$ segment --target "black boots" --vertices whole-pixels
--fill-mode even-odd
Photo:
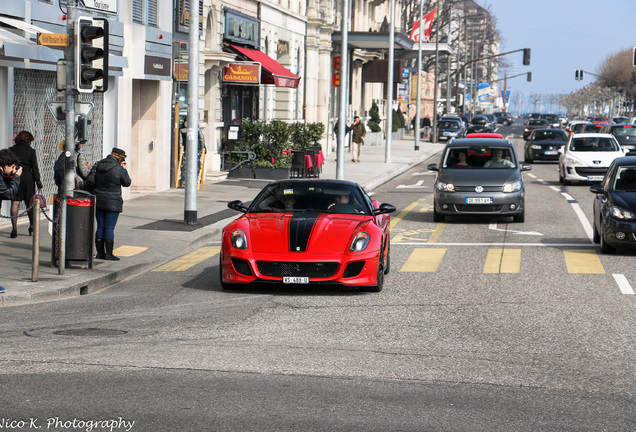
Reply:
[[[104,240],[100,239],[96,239],[95,241],[96,249],[97,252],[95,256],[96,259],[106,259]]]
[[[113,255],[112,251],[113,251],[114,242],[112,241],[105,241],[105,260],[110,260],[117,261],[121,259]]]

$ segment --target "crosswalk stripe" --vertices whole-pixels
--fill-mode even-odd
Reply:
[[[605,271],[595,250],[584,250],[564,250],[563,252],[568,272],[568,273],[597,274],[605,274]]]
[[[443,248],[428,249],[426,248],[415,248],[405,263],[400,270],[400,272],[435,272],[442,260],[447,249]]]
[[[483,273],[520,273],[521,263],[521,249],[511,249],[493,248],[488,250],[486,262],[484,266]]]
[[[129,246],[123,245],[113,250],[113,254],[118,257],[128,257],[133,256],[142,252],[148,249],[147,247],[133,246]]]
[[[184,271],[205,260],[219,253],[220,249],[220,246],[213,246],[211,247],[202,247],[181,257],[176,259],[156,268],[152,271]]]

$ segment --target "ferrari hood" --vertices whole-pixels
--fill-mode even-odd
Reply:
[[[327,214],[319,213],[299,212],[297,213],[258,214],[252,215],[249,220],[249,235],[252,251],[257,252],[279,253],[300,252],[326,253],[333,252],[343,252],[348,248],[352,235],[368,223],[370,217],[359,215]]]

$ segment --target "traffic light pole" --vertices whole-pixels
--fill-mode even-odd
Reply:
[[[58,274],[64,275],[65,271],[66,233],[67,208],[66,203],[74,188],[74,173],[75,159],[70,157],[73,153],[75,130],[75,101],[77,93],[74,84],[74,55],[76,42],[74,33],[76,0],[68,0],[67,5],[67,30],[70,42],[65,51],[66,69],[67,67],[65,92],[66,98],[66,118],[65,151],[64,178],[61,187],[60,199],[58,207],[59,214],[57,231],[58,235],[56,247],[57,248]]]

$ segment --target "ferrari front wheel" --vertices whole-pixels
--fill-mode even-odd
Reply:
[[[366,286],[360,287],[360,291],[367,292],[378,292],[382,291],[383,287],[384,277],[385,272],[384,271],[384,267],[382,263],[383,259],[382,258],[382,254],[380,254],[376,278],[376,286]]]

